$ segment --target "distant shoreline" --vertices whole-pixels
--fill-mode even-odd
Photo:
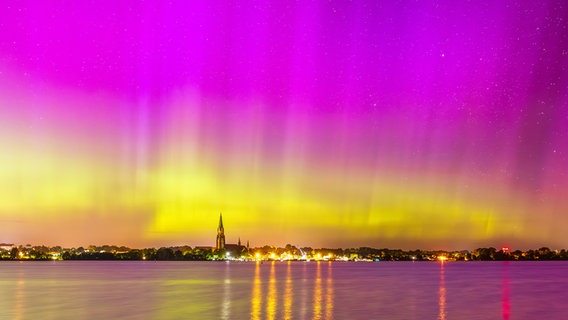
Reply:
[[[34,259],[24,259],[20,260],[0,260],[0,263],[19,263],[24,262],[39,263],[88,262],[114,262],[153,263],[171,262],[184,263],[225,263],[248,264],[254,264],[258,263],[262,264],[279,263],[326,263],[349,264],[353,263],[362,264],[372,264],[379,263],[383,264],[392,263],[419,263],[423,264],[456,263],[460,264],[465,263],[491,263],[514,262],[526,263],[533,262],[543,263],[544,262],[566,262],[567,260],[485,260],[453,261],[434,261],[430,260],[414,261],[401,260],[393,261],[361,261],[321,260],[312,260],[308,261],[302,260],[249,260],[244,261],[234,260],[118,260],[114,259],[102,260],[60,260],[46,259],[42,260]]]
[[[347,261],[374,262],[397,261],[526,261],[551,261],[568,260],[568,253],[565,249],[559,250],[552,250],[546,247],[524,251],[518,250],[511,250],[507,247],[498,249],[491,247],[457,251],[433,250],[424,250],[378,249],[367,247],[341,249],[298,247],[289,244],[284,247],[265,246],[254,248],[240,245],[228,245],[224,248],[218,249],[211,247],[194,247],[186,246],[134,249],[122,246],[115,246],[111,245],[70,248],[39,246],[17,246],[10,244],[0,244],[0,261],[35,261],[58,260],[81,261]]]

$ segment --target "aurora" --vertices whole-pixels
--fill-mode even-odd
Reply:
[[[401,1],[315,2],[144,2],[84,1],[55,3],[27,2],[4,4],[0,9],[0,206],[0,242],[75,245],[113,243],[137,247],[181,244],[213,245],[219,212],[223,212],[227,241],[249,240],[253,246],[294,244],[321,247],[358,246],[437,249],[456,249],[507,245],[517,248],[546,246],[565,247],[568,240],[568,171],[568,5],[562,1],[439,3]]]

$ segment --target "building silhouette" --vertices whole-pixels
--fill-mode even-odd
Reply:
[[[217,250],[224,249],[225,247],[225,240],[224,229],[222,219],[222,213],[220,213],[219,225],[218,226],[217,231],[216,244],[216,248]]]
[[[226,252],[227,256],[238,257],[248,252],[249,248],[249,243],[247,239],[247,246],[242,246],[240,236],[237,244],[227,244],[225,240],[224,228],[222,218],[222,213],[220,213],[219,224],[218,224],[215,249],[219,250],[223,250]]]

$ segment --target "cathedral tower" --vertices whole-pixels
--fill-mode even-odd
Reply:
[[[220,213],[219,225],[218,225],[216,241],[216,249],[224,249],[225,247],[225,240],[224,229],[222,219],[222,213]]]

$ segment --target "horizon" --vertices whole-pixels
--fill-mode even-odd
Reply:
[[[310,248],[314,250],[335,250],[339,249],[343,250],[354,249],[368,248],[376,250],[400,250],[406,252],[418,251],[429,252],[461,252],[466,251],[470,252],[479,249],[487,249],[492,248],[499,252],[504,250],[505,247],[507,252],[521,251],[524,252],[532,250],[538,250],[544,248],[550,249],[552,251],[558,251],[567,250],[568,248],[556,248],[548,246],[541,246],[529,248],[520,248],[501,246],[502,247],[488,246],[481,246],[477,247],[456,249],[426,248],[415,248],[385,247],[357,246],[340,247],[301,245],[288,244],[282,245],[265,244],[257,246],[249,246],[250,249],[260,249],[265,247],[280,248],[285,248],[289,245],[296,248],[302,248],[300,249]],[[119,244],[95,244],[71,246],[50,245],[42,244],[33,244],[29,243],[25,244],[7,243],[0,243],[0,245],[10,245],[16,248],[23,247],[40,247],[44,246],[48,248],[59,247],[64,250],[67,249],[73,249],[93,247],[113,247],[122,248],[122,247],[133,250],[168,248],[173,248],[188,247],[193,249],[198,248],[206,248],[214,250],[217,250],[214,245],[204,245],[182,244],[169,245],[149,247],[135,247]],[[226,243],[230,245],[236,245],[236,243]],[[248,247],[245,245],[241,244],[241,247]]]
[[[132,247],[157,247],[173,243],[213,243],[218,212],[226,213],[227,242],[245,241],[334,247],[429,248],[452,249],[507,245],[512,248],[568,247],[568,145],[568,23],[566,6],[561,0],[517,3],[403,3],[393,2],[229,3],[146,2],[14,3],[0,9],[0,143],[0,241],[16,243],[49,243],[69,247],[82,243],[124,243]]]

